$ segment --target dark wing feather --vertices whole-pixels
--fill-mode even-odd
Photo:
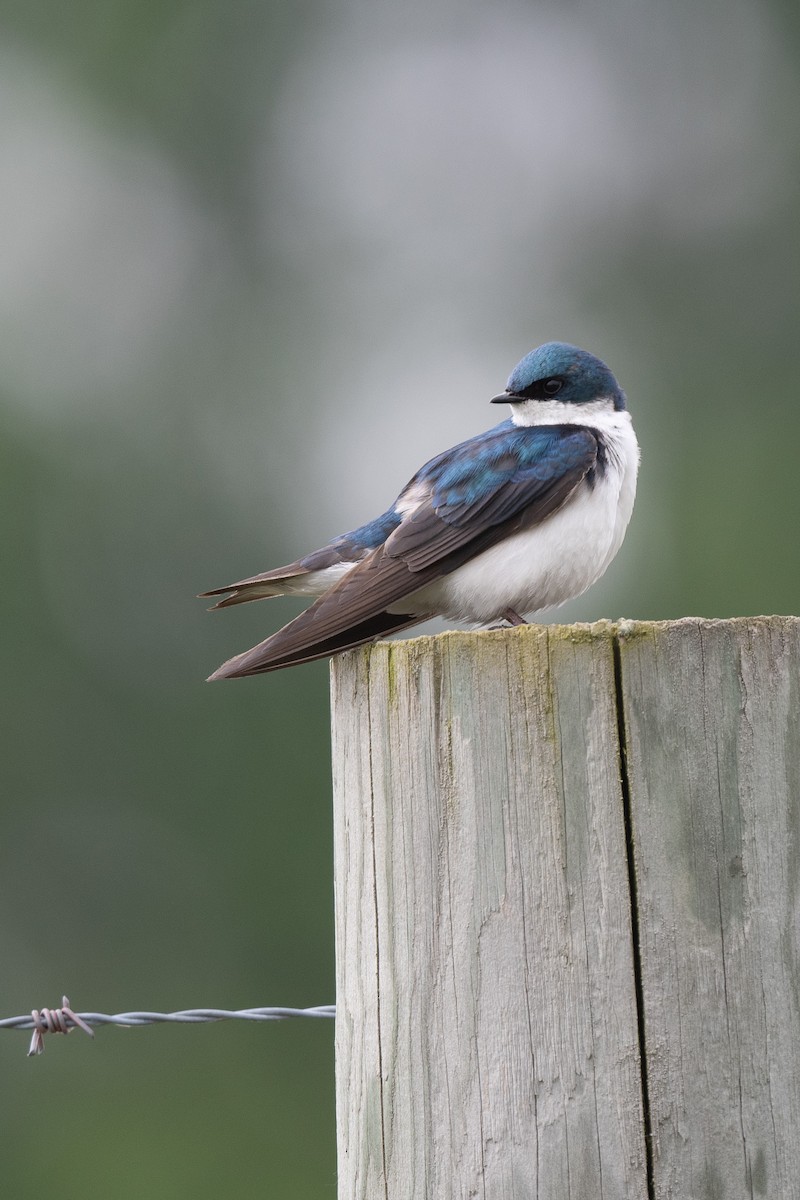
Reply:
[[[442,507],[427,506],[398,528],[386,543],[386,553],[391,557],[400,557],[413,572],[420,572],[457,554],[461,563],[509,534],[508,524],[518,518],[518,528],[539,523],[562,505],[589,469],[582,459],[570,468],[545,482],[533,481],[528,477],[506,483],[482,503],[471,505],[468,524],[461,513],[459,523],[454,523],[452,510]],[[447,569],[452,570],[456,564],[447,563]],[[460,553],[466,548],[470,550],[466,556]]]
[[[491,435],[456,448],[460,453],[434,460],[411,482],[409,488],[428,482],[431,490],[430,504],[421,506],[393,532],[386,542],[387,554],[403,558],[416,572],[481,538],[486,529],[502,529],[500,536],[507,536],[506,522],[527,512],[526,524],[537,524],[556,510],[597,461],[598,444],[595,432],[580,426],[557,426],[520,429],[503,424]],[[487,478],[495,484],[487,488]]]
[[[412,480],[404,494],[427,495],[416,510],[405,517],[390,536],[293,621],[258,646],[224,664],[211,679],[256,674],[339,652],[427,619],[424,613],[395,614],[384,611],[426,584],[453,570],[512,533],[539,523],[562,506],[598,460],[598,441],[592,430],[572,425],[523,430],[499,430],[494,445],[486,435],[432,462]],[[486,491],[487,468],[493,485]]]
[[[305,652],[298,650],[281,655],[273,642],[277,634],[249,650],[229,660],[209,677],[210,681],[226,678],[245,677],[317,660],[356,647],[397,632],[416,624],[425,619],[418,614],[412,616],[391,614],[383,612],[355,627],[349,626],[337,636],[333,636],[326,641],[315,641]],[[294,622],[290,622],[279,634],[289,631]]]

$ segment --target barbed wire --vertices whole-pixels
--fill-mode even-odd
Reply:
[[[252,1021],[272,1021],[296,1018],[335,1018],[335,1005],[331,1004],[302,1009],[286,1007],[266,1007],[231,1010],[211,1008],[199,1008],[167,1013],[140,1011],[112,1015],[92,1012],[74,1013],[65,995],[60,1008],[35,1010],[25,1015],[0,1019],[0,1028],[34,1030],[28,1053],[29,1057],[44,1052],[44,1038],[46,1033],[68,1033],[77,1028],[94,1037],[92,1026],[113,1025],[121,1027],[136,1027],[159,1023],[198,1024],[233,1019]]]

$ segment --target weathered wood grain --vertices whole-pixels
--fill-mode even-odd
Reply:
[[[627,1200],[647,1196],[629,882],[620,769],[612,627],[533,628],[385,643],[343,656],[333,663],[339,1196],[348,1200]]]
[[[653,1131],[654,1196],[684,1200],[782,1200],[800,1197],[800,700],[800,619],[776,617],[722,621],[688,620],[661,624],[624,623],[618,630],[635,863],[650,1121]]]

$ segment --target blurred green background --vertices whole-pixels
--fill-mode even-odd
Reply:
[[[334,1000],[327,664],[250,680],[206,687],[203,678],[225,658],[261,639],[297,610],[285,601],[209,616],[194,593],[290,559],[382,510],[426,457],[498,420],[487,404],[522,354],[551,337],[581,344],[607,360],[627,391],[644,452],[639,499],[626,545],[605,579],[559,619],[798,612],[797,360],[800,268],[799,23],[797,7],[758,0],[706,4],[608,3],[265,3],[213,0],[5,0],[0,6],[0,508],[5,576],[2,592],[3,832],[0,872],[2,1016],[57,1003],[65,990],[78,1010],[317,1004]],[[118,1031],[50,1040],[44,1058],[26,1060],[26,1035],[2,1034],[0,1192],[14,1199],[335,1197],[332,1022]]]

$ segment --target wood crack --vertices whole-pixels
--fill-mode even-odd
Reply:
[[[623,809],[630,901],[632,954],[641,1079],[644,1137],[648,1200],[655,1200],[652,1115],[650,1107],[643,986],[638,892],[634,848],[634,834],[631,807],[630,779],[628,773],[627,739],[620,641],[619,634],[615,632],[612,638],[619,755],[620,781]]]

